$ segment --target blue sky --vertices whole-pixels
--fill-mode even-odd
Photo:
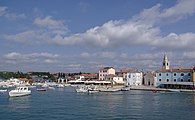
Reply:
[[[0,71],[34,71],[65,72],[98,72],[99,67],[114,66],[117,70],[124,69],[133,69],[154,70],[161,69],[163,55],[166,51],[170,60],[172,68],[190,68],[194,65],[195,53],[195,0],[160,0],[156,1],[152,0],[77,0],[70,0],[41,0],[37,1],[31,0],[17,0],[13,1],[9,0],[0,0]]]

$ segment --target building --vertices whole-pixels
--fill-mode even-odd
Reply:
[[[127,85],[134,86],[142,85],[143,79],[143,72],[139,70],[130,70],[125,74],[127,78],[125,79],[127,79],[126,82]]]
[[[108,75],[115,75],[115,69],[112,67],[106,67],[99,70],[99,80],[108,80],[106,79]]]
[[[163,62],[162,69],[163,69],[167,70],[170,69],[170,63],[166,54],[164,54]]]
[[[111,75],[107,75],[106,78],[106,80],[111,82],[112,85],[124,85],[125,83],[123,77],[122,77],[115,75],[109,74]]]
[[[116,75],[120,77],[123,77],[124,82],[127,83],[127,73],[131,70],[121,70],[118,72],[116,72]]]
[[[147,86],[156,86],[156,74],[151,72],[148,72],[144,74],[144,77],[143,84]]]
[[[188,88],[192,88],[193,86],[193,69],[172,69],[168,70],[158,70],[156,74],[157,78],[157,81],[156,82],[158,87],[169,88],[181,88],[179,89],[186,88],[184,89]]]

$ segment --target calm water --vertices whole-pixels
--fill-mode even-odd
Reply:
[[[73,88],[67,87],[63,89],[50,90],[45,92],[37,92],[36,90],[32,90],[32,95],[28,96],[13,98],[9,98],[7,94],[0,93],[0,119],[3,120],[65,120],[69,119],[74,120],[92,120],[96,119],[103,120],[132,120],[191,120],[195,120],[195,94],[189,93],[153,93],[149,91],[130,91],[126,92],[106,93],[82,94],[76,94]]]

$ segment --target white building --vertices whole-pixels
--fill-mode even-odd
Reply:
[[[124,84],[125,83],[123,79],[123,77],[121,77],[115,76],[117,77],[113,77],[113,84]]]
[[[142,85],[143,77],[143,72],[138,70],[129,70],[129,73],[128,71],[126,77],[127,75],[127,85],[134,86]]]
[[[115,75],[115,69],[112,67],[106,67],[99,70],[99,80],[108,80],[106,79],[108,75]]]

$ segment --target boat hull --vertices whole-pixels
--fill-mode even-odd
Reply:
[[[31,91],[21,91],[13,90],[9,92],[9,96],[12,97],[16,97],[30,95],[31,93]]]

